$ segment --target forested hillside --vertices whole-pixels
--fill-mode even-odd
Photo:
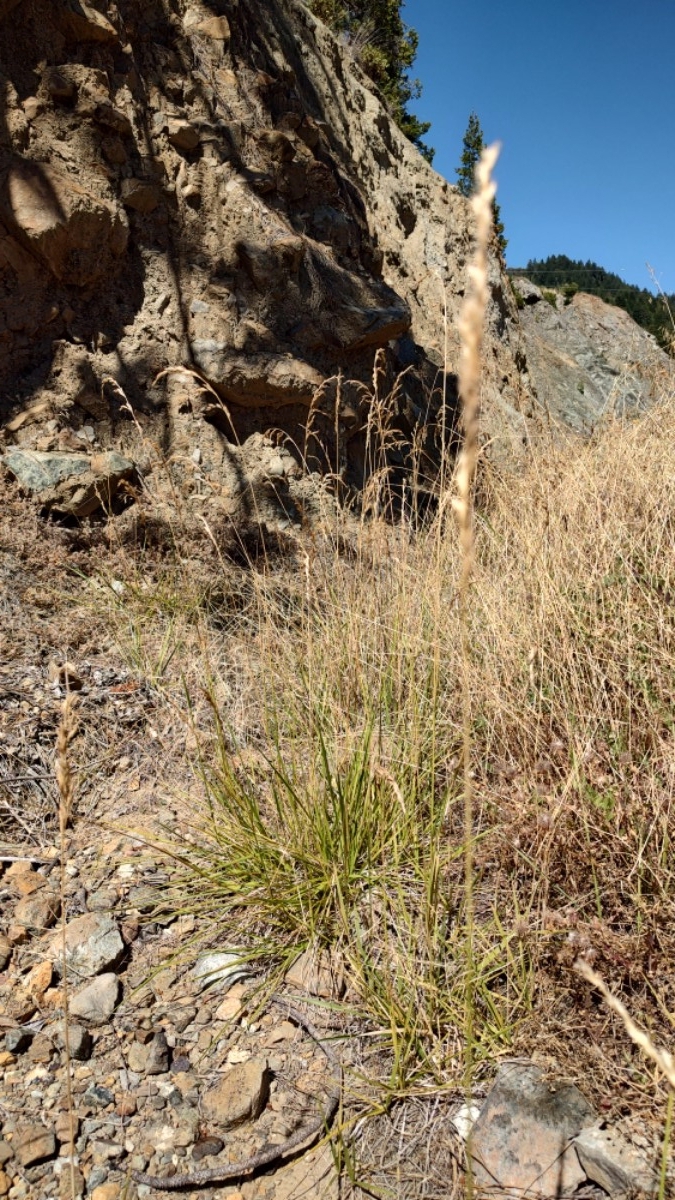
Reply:
[[[569,297],[579,290],[599,297],[608,303],[616,305],[626,310],[637,323],[654,335],[662,346],[667,349],[671,346],[674,332],[672,314],[675,310],[675,295],[655,295],[648,290],[626,283],[619,275],[608,271],[592,261],[573,260],[564,255],[552,255],[544,260],[530,259],[524,271],[517,272],[525,275],[538,286],[562,288]]]

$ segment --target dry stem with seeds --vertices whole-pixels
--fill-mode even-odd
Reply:
[[[66,858],[67,854],[67,830],[72,818],[74,799],[74,781],[68,751],[75,729],[74,699],[69,691],[62,705],[62,714],[57,734],[55,771],[59,797],[60,900],[61,904],[62,987],[63,1003],[63,1039],[64,1043],[66,1091],[69,1126],[68,1156],[71,1198],[75,1200],[78,1194],[75,1173],[75,1120],[71,1074],[71,1057],[69,1024],[69,1004],[67,950]]]

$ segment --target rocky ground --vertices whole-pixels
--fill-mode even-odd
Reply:
[[[255,1200],[366,1194],[431,1197],[463,1195],[464,1137],[477,1116],[474,1150],[479,1182],[490,1196],[511,1195],[531,1181],[533,1161],[544,1182],[532,1195],[557,1195],[552,1179],[560,1163],[565,1193],[594,1199],[653,1193],[656,1134],[630,1122],[609,1131],[583,1095],[540,1065],[519,1062],[485,1074],[468,1111],[460,1094],[431,1088],[381,1107],[367,1055],[368,1035],[343,997],[340,974],[312,955],[300,959],[270,997],[267,964],[231,958],[233,931],[212,929],[170,897],[174,867],[154,839],[182,836],[188,794],[193,815],[199,803],[189,762],[185,722],[159,688],[129,662],[79,599],[93,554],[78,535],[45,522],[9,487],[2,526],[3,634],[0,722],[1,919],[0,958],[1,1095],[0,1195],[15,1198],[85,1195],[101,1200],[172,1194],[171,1180],[191,1197],[218,1195]],[[73,820],[62,845],[58,833],[54,750],[67,681],[77,699],[78,729],[68,750],[77,781]],[[75,1155],[70,1172],[70,1122],[66,1080],[65,1025],[69,1040]],[[64,926],[68,988],[66,1017],[63,972]],[[583,1143],[570,1143],[584,1125]]]

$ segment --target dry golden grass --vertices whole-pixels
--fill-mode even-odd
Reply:
[[[464,1086],[467,975],[460,581],[462,561],[453,524],[443,511],[423,529],[365,519],[348,553],[330,530],[299,535],[285,557],[252,559],[246,569],[219,558],[208,539],[177,567],[148,555],[117,554],[115,573],[126,584],[123,598],[108,589],[96,593],[99,614],[157,693],[178,707],[183,687],[192,700],[192,758],[205,800],[185,804],[183,903],[230,932],[235,914],[241,946],[271,968],[270,986],[299,947],[318,940],[339,947],[346,963],[354,1021],[371,1031],[361,1066],[363,1079],[378,1076],[386,1104]],[[638,422],[609,422],[590,443],[539,445],[519,474],[502,474],[482,463],[468,619],[474,879],[473,962],[475,1077],[480,1084],[503,1053],[528,1053],[576,1079],[610,1120],[632,1112],[657,1132],[668,1098],[664,1079],[645,1067],[622,1025],[572,969],[578,956],[594,965],[656,1044],[672,1045],[675,1017],[673,888],[675,624],[675,408],[670,399]]]
[[[351,1096],[356,1114],[375,1101],[383,1113],[404,1096],[419,1102],[463,1087],[486,1079],[500,1055],[526,1052],[577,1080],[609,1120],[630,1111],[658,1130],[668,1098],[663,1073],[645,1068],[616,1010],[606,1010],[573,969],[578,958],[595,968],[654,1045],[672,1045],[675,1020],[675,894],[672,845],[675,811],[675,405],[671,396],[638,421],[607,421],[590,441],[539,440],[516,474],[480,463],[480,493],[474,492],[477,341],[469,369],[468,455],[444,467],[435,512],[423,525],[379,516],[397,511],[387,469],[391,399],[380,395],[376,362],[369,453],[368,518],[304,529],[286,538],[284,552],[229,555],[216,530],[182,534],[179,515],[169,532],[173,551],[116,543],[113,523],[109,555],[81,561],[77,608],[90,611],[152,691],[155,707],[184,715],[185,751],[197,783],[186,798],[181,843],[166,846],[180,867],[175,903],[199,913],[266,967],[271,988],[301,948],[316,943],[336,948],[345,965],[353,1027],[368,1032]],[[462,537],[450,516],[453,495]]]

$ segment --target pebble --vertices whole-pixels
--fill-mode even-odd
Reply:
[[[24,1167],[55,1157],[57,1150],[57,1145],[54,1133],[41,1124],[32,1124],[19,1129],[13,1145],[14,1153],[20,1165]]]
[[[17,904],[14,914],[15,921],[19,926],[37,931],[42,931],[52,927],[60,913],[61,904],[58,895],[51,893],[45,894],[42,890],[33,895],[30,895]]]
[[[137,1102],[134,1096],[130,1093],[125,1093],[118,1099],[115,1110],[116,1114],[122,1117],[129,1117],[134,1115],[137,1110]]]
[[[195,1161],[200,1161],[205,1157],[218,1155],[224,1149],[224,1143],[221,1139],[214,1137],[210,1137],[199,1141],[194,1145],[191,1153],[192,1157]]]
[[[12,947],[8,939],[4,934],[0,934],[0,971],[4,970],[9,963],[12,953]]]
[[[4,1171],[0,1170],[0,1196],[5,1196],[9,1192],[11,1185],[11,1180],[7,1174]]]
[[[218,1084],[206,1091],[202,1098],[202,1113],[207,1121],[212,1121],[223,1128],[227,1129],[259,1116],[268,1099],[270,1081],[267,1061],[262,1059],[253,1059],[248,1062],[234,1067],[223,1076]]]
[[[162,1074],[168,1071],[171,1059],[171,1053],[164,1030],[160,1030],[154,1036],[147,1047],[145,1070],[146,1074],[151,1075]]]
[[[124,945],[115,920],[98,912],[89,912],[68,922],[66,929],[66,959],[69,970],[79,979],[89,979],[109,970],[117,964],[124,952]],[[60,934],[50,945],[50,953],[54,961],[54,970],[59,976],[62,969],[62,943]]]
[[[108,1177],[108,1171],[106,1167],[96,1165],[90,1171],[87,1183],[90,1192],[100,1186],[104,1185]]]
[[[8,1031],[5,1036],[5,1049],[12,1054],[16,1055],[20,1055],[26,1052],[30,1047],[34,1037],[33,1031],[21,1028],[17,1028]]]
[[[107,1088],[100,1085],[92,1084],[87,1089],[84,1095],[84,1099],[87,1104],[94,1108],[103,1108],[108,1106],[114,1104],[115,1100],[114,1094]]]
[[[70,1005],[71,1014],[89,1021],[92,1025],[100,1025],[108,1021],[115,1009],[119,995],[120,983],[116,975],[109,973],[99,976],[89,984],[79,991],[73,998]]]

